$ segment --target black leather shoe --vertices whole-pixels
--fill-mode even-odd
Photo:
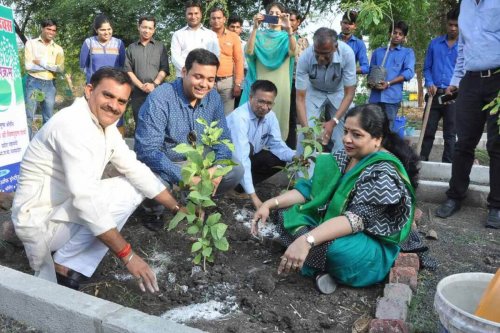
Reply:
[[[441,218],[447,218],[454,214],[455,212],[459,211],[461,207],[461,203],[460,201],[448,198],[436,211],[435,215]]]
[[[486,223],[486,228],[500,229],[500,209],[492,208],[490,208],[488,216]]]
[[[68,276],[65,276],[61,274],[56,272],[57,284],[62,285],[75,290],[79,290],[80,284],[81,281],[86,279],[86,277],[82,274],[73,270],[69,269],[67,275]]]

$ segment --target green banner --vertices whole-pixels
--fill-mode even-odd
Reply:
[[[4,6],[0,6],[0,51],[0,94],[0,192],[11,192],[15,190],[19,174],[20,161],[29,142],[29,136],[27,128],[22,79],[12,9]]]

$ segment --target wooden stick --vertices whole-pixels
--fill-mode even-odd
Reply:
[[[421,129],[416,151],[418,155],[420,155],[421,149],[426,128],[433,99],[433,95],[429,94],[424,112],[424,117],[422,127]]]

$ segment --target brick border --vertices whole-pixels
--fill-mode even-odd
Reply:
[[[409,307],[413,294],[417,289],[417,275],[420,268],[419,257],[414,253],[400,253],[397,258],[389,274],[389,280],[384,289],[384,296],[378,299],[376,310],[375,319],[372,319],[369,325],[369,333],[382,333],[386,332],[401,333],[409,333],[410,327],[406,321]]]

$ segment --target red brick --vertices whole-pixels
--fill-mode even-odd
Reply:
[[[408,333],[409,329],[407,325],[404,321],[400,320],[375,319],[373,319],[370,323],[369,329],[369,333]]]
[[[419,259],[416,253],[400,253],[397,258],[394,264],[394,267],[413,267],[418,273],[420,266]]]
[[[389,279],[389,283],[402,283],[407,285],[411,288],[413,292],[416,292],[417,286],[417,274],[416,270],[412,267],[393,267],[390,272]]]

